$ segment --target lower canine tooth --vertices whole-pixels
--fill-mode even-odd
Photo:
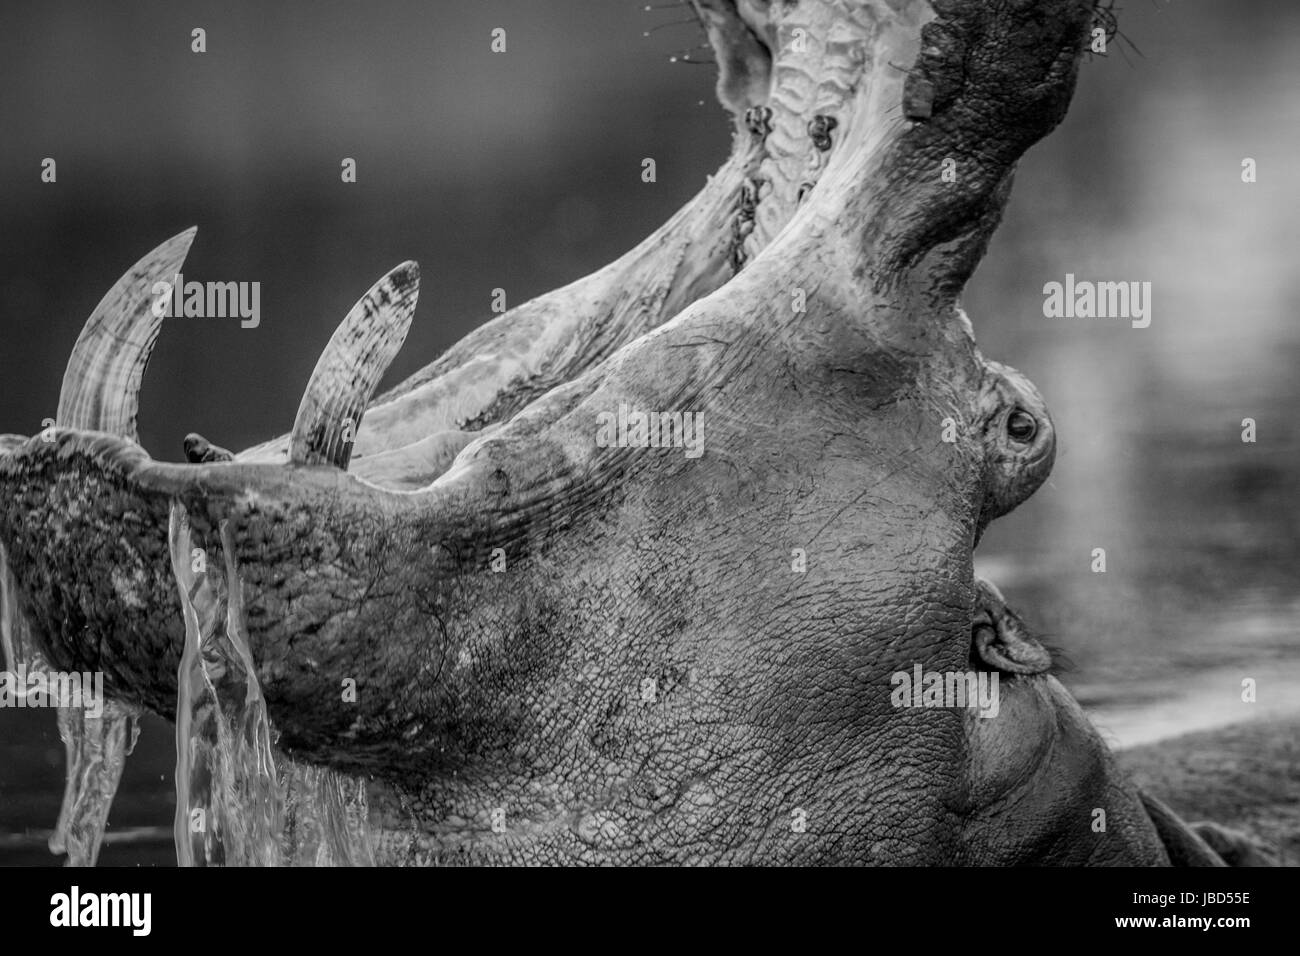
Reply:
[[[386,275],[354,306],[337,329],[317,363],[300,404],[290,440],[290,462],[294,464],[330,464],[346,470],[362,416],[382,376],[404,342],[418,299],[419,275],[417,263],[407,261]]]
[[[138,261],[114,285],[91,313],[71,353],[63,380],[56,418],[59,427],[99,431],[137,440],[136,421],[140,381],[166,314],[166,309],[158,307],[159,295],[153,290],[157,283],[170,283],[181,269],[197,229],[192,227],[166,241]]]

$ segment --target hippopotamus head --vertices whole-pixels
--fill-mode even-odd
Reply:
[[[745,214],[774,235],[763,249],[733,230],[738,180],[766,161],[740,132],[735,159],[663,233],[608,269],[492,325],[382,399],[371,397],[414,312],[419,272],[408,262],[382,280],[352,309],[315,368],[290,435],[234,456],[194,436],[184,465],[156,462],[135,441],[136,390],[161,321],[147,291],[178,268],[191,234],[181,234],[131,269],[91,318],[68,363],[55,430],[0,444],[0,536],[14,585],[5,592],[54,666],[103,672],[110,697],[166,714],[177,706],[178,672],[239,679],[229,699],[264,700],[281,749],[300,760],[373,779],[377,817],[406,828],[440,860],[643,862],[950,862],[1105,856],[1057,803],[1022,838],[1000,839],[1008,808],[1053,780],[1082,798],[1107,767],[1094,751],[1070,747],[1087,729],[1031,648],[985,637],[982,668],[972,668],[973,548],[985,525],[1029,496],[1050,470],[1055,438],[1040,396],[1018,373],[983,358],[957,300],[1006,203],[1016,159],[1063,116],[1093,11],[1090,0],[948,5],[921,31],[923,3],[862,1],[867,16],[845,19],[826,67],[849,71],[836,124],[815,123],[818,181],[783,207],[782,190],[744,190]],[[960,707],[898,706],[896,675],[974,673],[1015,675],[996,719]],[[790,30],[750,26],[717,32],[769,47],[746,60],[756,70],[780,68]],[[808,129],[807,103],[773,83],[768,106],[774,127]],[[1128,802],[1100,794],[1114,827],[1129,824]],[[761,204],[769,194],[789,223],[777,230]],[[962,172],[956,186],[939,175],[949,157]],[[919,56],[906,78],[889,63]],[[733,4],[704,4],[725,21]],[[788,16],[820,15],[810,2]]]
[[[958,809],[975,796],[964,770],[964,715],[892,707],[889,676],[904,669],[962,670],[969,652],[972,546],[985,521],[1041,482],[1052,448],[1047,415],[1015,373],[983,360],[960,323],[942,351],[908,351],[853,323],[834,290],[824,290],[812,316],[772,317],[772,331],[756,336],[746,326],[762,300],[737,313],[706,301],[466,446],[446,472],[414,492],[351,461],[337,423],[360,419],[378,372],[356,370],[384,338],[399,338],[414,308],[417,277],[409,265],[382,280],[353,310],[319,363],[280,462],[190,452],[188,465],[154,462],[134,440],[134,398],[107,393],[144,360],[128,344],[153,340],[135,327],[156,320],[138,296],[115,297],[116,313],[95,315],[76,352],[54,432],[7,443],[0,461],[0,530],[23,616],[53,665],[105,673],[108,695],[129,705],[174,713],[186,628],[205,647],[226,635],[247,651],[282,749],[297,759],[372,778],[380,815],[405,800],[433,849],[445,859],[666,860],[942,860],[971,823]],[[636,430],[661,410],[670,412],[655,448]],[[493,833],[490,813],[499,807],[527,836]],[[945,753],[933,766],[899,757]],[[223,674],[241,667],[238,654],[227,654]]]

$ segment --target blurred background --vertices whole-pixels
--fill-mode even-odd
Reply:
[[[242,330],[236,318],[166,324],[141,389],[140,438],[153,456],[177,461],[189,430],[235,450],[288,430],[316,358],[346,310],[385,271],[408,257],[422,263],[420,313],[384,387],[413,372],[490,315],[492,289],[505,288],[510,306],[589,273],[641,240],[698,190],[728,152],[730,122],[713,96],[713,66],[668,60],[703,41],[682,7],[647,11],[639,0],[446,0],[431,2],[136,2],[102,4],[7,0],[0,12],[0,330],[0,431],[34,435],[54,412],[64,365],[85,319],[110,284],[143,253],[190,224],[200,228],[184,270],[188,279],[260,281],[262,325]],[[1300,185],[1300,4],[1284,0],[1172,3],[1130,0],[1109,55],[1086,62],[1067,121],[1024,159],[1007,217],[965,299],[985,354],[1023,370],[1043,391],[1060,433],[1054,477],[1031,501],[989,529],[976,563],[1074,664],[1064,677],[1116,745],[1300,708],[1300,374]],[[52,711],[0,710],[0,864],[58,862],[42,846],[61,802],[63,753]],[[115,803],[101,864],[172,864],[173,727],[149,717]],[[1153,283],[1153,322],[1043,318],[1043,284],[1076,278]],[[657,159],[658,183],[640,183],[640,159]],[[358,183],[340,183],[342,158],[357,160]],[[57,185],[39,181],[44,157],[57,160]],[[489,50],[494,27],[507,29],[507,54]],[[207,30],[207,53],[190,52],[192,28]],[[1257,680],[1258,702],[1241,702],[1241,680]],[[1256,159],[1258,182],[1242,183],[1241,160]],[[1256,420],[1258,441],[1241,442],[1243,418]],[[1092,550],[1106,549],[1106,574],[1092,573]]]

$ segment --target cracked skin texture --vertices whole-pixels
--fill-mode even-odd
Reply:
[[[870,90],[844,118],[823,180],[788,228],[725,287],[553,389],[461,452],[449,471],[423,491],[396,495],[335,470],[237,462],[189,466],[159,465],[122,439],[81,432],[6,446],[0,457],[0,530],[30,616],[58,667],[104,669],[109,693],[170,713],[182,630],[165,541],[169,503],[182,502],[216,576],[230,559],[241,575],[250,645],[280,744],[292,757],[376,777],[378,815],[417,832],[394,850],[444,861],[871,863],[1054,861],[1052,838],[1002,847],[978,838],[982,793],[962,713],[892,708],[889,675],[899,669],[962,670],[969,658],[972,548],[984,521],[1026,498],[1047,474],[1040,460],[1003,482],[990,455],[992,377],[1004,374],[980,356],[955,302],[1006,202],[1014,159],[1063,116],[1092,4],[1044,0],[1027,17],[1025,3],[969,4],[941,16],[972,45],[995,44],[985,57],[967,52],[962,83],[925,121],[881,137]],[[695,461],[672,449],[595,449],[596,417],[623,402],[642,409],[703,412],[707,453]],[[973,174],[939,195],[938,162],[951,154]],[[357,704],[340,705],[340,681],[357,680]],[[807,290],[807,312],[790,312],[792,287]],[[807,572],[790,570],[792,548],[807,550]],[[488,570],[494,547],[506,549],[507,571]],[[218,557],[222,523],[235,553]],[[954,442],[940,439],[947,418],[959,424]],[[506,833],[492,832],[495,809],[505,810]],[[790,826],[795,809],[807,811],[806,831]]]
[[[945,711],[898,711],[889,706],[889,674],[920,660],[927,669],[958,669],[967,656],[971,543],[988,490],[983,408],[969,409],[961,442],[943,443],[937,423],[994,374],[973,348],[909,355],[885,348],[861,325],[825,321],[826,299],[814,314],[758,324],[705,310],[566,387],[488,440],[426,496],[389,496],[332,469],[239,465],[161,466],[120,440],[65,433],[52,447],[36,438],[0,466],[7,487],[20,478],[28,508],[6,511],[55,534],[61,545],[12,555],[37,620],[69,665],[105,666],[114,692],[150,693],[142,702],[166,712],[174,695],[177,623],[141,619],[114,626],[116,592],[102,585],[103,619],[84,621],[85,597],[60,592],[77,566],[168,566],[156,538],[81,520],[111,505],[163,528],[172,495],[184,502],[213,574],[225,563],[214,527],[227,520],[246,594],[245,619],[271,716],[291,756],[381,778],[418,805],[432,841],[447,858],[608,861],[924,862],[958,843],[959,808],[967,802],[961,717]],[[596,460],[572,460],[596,432],[595,415],[622,400],[638,406],[704,410],[707,454],[692,462],[678,450],[605,449]],[[175,607],[174,580],[157,573],[144,606]],[[816,832],[794,833],[788,822],[795,807],[808,811]],[[489,814],[502,805],[512,823],[508,834],[492,835]],[[358,681],[357,706],[339,705],[343,678]],[[494,547],[507,550],[507,571],[484,573]],[[808,551],[808,572],[790,571],[792,547]],[[654,701],[641,699],[645,679],[657,682]],[[5,540],[38,540],[4,526]]]

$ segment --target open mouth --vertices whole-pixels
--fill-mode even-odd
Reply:
[[[69,359],[55,425],[35,437],[0,436],[0,516],[6,657],[101,673],[113,708],[93,722],[61,714],[71,762],[62,833],[79,862],[92,861],[133,718],[142,708],[177,717],[177,840],[183,862],[280,862],[285,809],[277,777],[285,774],[328,804],[332,832],[354,827],[358,801],[315,772],[380,777],[387,786],[526,780],[538,805],[567,788],[592,805],[623,796],[652,823],[664,808],[737,820],[698,779],[743,774],[741,728],[763,720],[778,752],[791,728],[771,714],[771,686],[788,693],[790,668],[828,664],[833,681],[864,669],[862,633],[893,654],[909,639],[959,664],[969,634],[955,607],[969,590],[969,550],[990,499],[985,437],[969,428],[988,369],[956,304],[1006,201],[1014,161],[1064,113],[1090,4],[1060,0],[1030,25],[1040,43],[1006,41],[1021,14],[1006,8],[946,11],[918,55],[921,4],[864,3],[862,16],[828,24],[825,5],[693,2],[723,65],[720,93],[736,124],[732,155],[696,198],[646,241],[602,270],[494,320],[383,397],[374,394],[413,320],[421,280],[411,261],[386,274],[349,311],[314,367],[290,433],[236,454],[191,434],[184,464],[156,462],[139,445],[135,421],[143,371],[165,320],[153,288],[179,271],[195,231],[171,238],[131,268],[95,309]],[[696,445],[628,437],[626,408],[680,431],[692,422]],[[791,623],[788,611],[867,583],[868,598]],[[1037,666],[1033,653],[996,632],[983,649],[1010,670]],[[624,828],[604,820],[570,826],[569,844],[627,840]],[[768,621],[820,632],[827,647],[788,651]],[[967,162],[971,178],[955,191],[936,179],[933,159],[953,154]],[[588,777],[537,790],[578,748]],[[462,816],[449,797],[416,813],[426,829]],[[995,68],[963,47],[984,40],[1006,46]],[[863,737],[835,707],[824,718],[849,740]],[[787,570],[793,550],[812,550],[811,576]],[[827,37],[811,55],[793,48],[800,33]],[[1037,484],[1012,486],[998,506],[1011,508]],[[608,415],[623,416],[614,440],[600,439]],[[668,784],[638,778],[657,759]],[[905,77],[890,62],[906,54],[919,62]],[[762,668],[768,654],[783,661],[778,678]]]

